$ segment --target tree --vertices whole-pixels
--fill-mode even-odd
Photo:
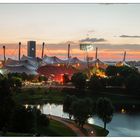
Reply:
[[[2,77],[0,80],[0,131],[2,128],[6,128],[7,129],[9,125],[13,110],[15,106],[15,103],[13,99],[12,98],[11,89],[9,81],[6,77]]]
[[[12,131],[17,132],[32,133],[36,133],[38,132],[38,128],[39,126],[43,126],[47,127],[49,124],[49,120],[46,115],[42,114],[40,110],[35,107],[33,108],[30,107],[26,108],[23,106],[17,106],[15,110],[14,111],[12,118]]]
[[[137,74],[139,72],[134,68],[126,66],[120,66],[122,67],[118,67],[117,70],[118,74],[123,77],[125,78],[132,74]]]
[[[86,99],[78,99],[78,100],[73,102],[72,105],[72,111],[75,121],[79,126],[79,127],[83,128],[83,126],[86,122],[89,117],[91,117],[93,109],[92,107],[93,105],[92,101],[88,98]]]
[[[140,74],[132,74],[128,76],[125,81],[125,85],[127,90],[131,92],[134,91],[132,92],[140,90]]]
[[[100,78],[101,77],[93,76],[90,78],[89,85],[89,89],[91,89],[97,91],[101,90],[103,87],[102,82]]]
[[[109,77],[107,81],[108,85],[111,86],[123,86],[124,84],[124,79],[126,79],[122,76],[112,76],[114,77]]]
[[[73,102],[77,100],[76,96],[71,96],[67,95],[64,99],[63,106],[63,111],[69,114],[69,119],[71,119],[73,114],[72,111],[72,107],[71,106]]]
[[[78,72],[80,73],[77,73],[73,74],[72,78],[71,79],[72,82],[77,89],[84,89],[86,84],[86,80],[87,76],[85,74]]]
[[[47,81],[47,78],[43,75],[39,75],[38,80],[40,81],[38,82]]]
[[[109,66],[107,67],[105,72],[107,76],[116,76],[117,74],[117,67],[115,66]]]
[[[15,91],[19,91],[21,89],[22,85],[22,79],[18,77],[13,77],[9,79],[11,81],[9,81],[11,84],[11,88]]]
[[[24,71],[21,75],[23,81],[27,80],[28,78],[28,76]]]
[[[106,98],[100,98],[97,100],[96,107],[96,112],[99,118],[101,118],[104,123],[104,129],[106,129],[106,124],[110,122],[111,122],[113,115],[113,113],[114,109],[112,104],[110,100]]]
[[[68,74],[64,74],[63,77],[63,83],[68,83],[70,81],[69,76]]]
[[[15,110],[14,111],[12,118],[12,131],[17,132],[22,132],[26,133],[29,132],[33,132],[34,123],[34,119],[33,112],[32,108],[28,107],[30,108],[26,108],[23,106],[17,106]]]

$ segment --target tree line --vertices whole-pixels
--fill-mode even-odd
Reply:
[[[88,118],[93,117],[91,116],[97,115],[104,123],[104,129],[106,129],[106,124],[110,122],[111,122],[113,116],[114,108],[110,100],[106,98],[99,98],[95,103],[89,98],[81,99],[77,98],[74,94],[73,96],[68,95],[64,98],[63,107],[63,111],[67,113],[68,113],[70,120],[73,116],[76,124],[83,128],[83,125],[87,122]]]
[[[45,124],[46,128],[49,124],[49,120],[46,115],[42,114],[40,110],[39,110],[35,107],[31,108],[31,107],[26,108],[25,106],[17,104],[13,99],[12,95],[13,92],[18,86],[19,90],[21,86],[20,79],[13,77],[8,77],[0,76],[0,131],[4,132],[3,133],[4,136],[7,131],[13,132],[26,133],[31,133],[35,134],[38,133],[38,126],[42,125],[43,127]],[[20,82],[20,86],[19,84]]]
[[[138,93],[140,90],[140,74],[137,69],[126,66],[116,67],[118,66],[108,66],[106,70],[105,71],[106,77],[102,77],[94,75],[91,76],[89,80],[90,81],[86,81],[87,79],[87,75],[81,72],[77,73],[76,73],[72,76],[71,80],[73,84],[76,88],[77,89],[81,90],[82,89],[86,89],[84,88],[90,89],[95,91],[99,91],[106,88],[111,87],[120,87],[126,89],[126,91],[130,92],[134,92],[134,91]]]

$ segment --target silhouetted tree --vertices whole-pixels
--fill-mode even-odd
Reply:
[[[49,125],[49,121],[48,117],[44,114],[42,114],[40,110],[35,107],[33,108],[30,107],[26,108],[23,106],[17,106],[15,110],[14,111],[12,118],[12,131],[17,132],[22,132],[27,133],[25,132],[32,133],[30,132],[35,133],[39,132],[38,131],[38,127],[40,126],[44,126],[47,127]]]
[[[85,74],[78,72],[80,73],[77,73],[73,74],[72,78],[71,79],[72,82],[77,89],[84,89],[86,84],[86,80],[87,76]]]
[[[124,82],[125,78],[121,76],[112,76],[114,77],[109,77],[107,80],[108,85],[111,86],[123,86],[124,84]]]
[[[121,76],[126,78],[127,77],[132,74],[137,74],[138,73],[137,69],[130,67],[126,66],[122,66],[117,68],[117,73]]]
[[[34,116],[32,108],[28,107],[30,108],[26,108],[23,106],[17,106],[14,112],[12,119],[12,130],[15,132],[25,132],[23,133],[29,132],[33,132],[34,122]]]
[[[43,75],[39,75],[38,80],[40,81],[38,82],[47,81],[47,78]]]
[[[90,79],[89,84],[89,89],[96,91],[98,91],[102,89],[103,89],[102,81],[101,81],[100,77],[94,76],[93,75]]]
[[[107,76],[116,76],[118,71],[117,72],[117,67],[115,66],[109,66],[107,67],[105,72]]]
[[[70,81],[69,76],[68,74],[64,74],[63,77],[63,83],[68,83]]]
[[[131,92],[134,91],[132,92],[139,90],[140,90],[140,74],[132,74],[128,76],[125,81],[125,85],[127,90]]]
[[[9,79],[11,81],[9,81],[11,85],[10,85],[13,90],[15,91],[19,91],[21,89],[22,85],[22,79],[17,77],[13,77]]]
[[[84,100],[80,99],[78,100],[73,102],[72,105],[72,110],[75,121],[79,126],[83,128],[83,126],[86,122],[89,117],[91,117],[92,113],[93,114],[92,110],[93,111],[92,105],[93,106],[92,100],[88,99],[82,99]]]
[[[13,110],[15,106],[15,103],[12,98],[11,89],[9,81],[6,77],[2,77],[0,80],[0,129],[6,128],[7,129],[9,125]]]
[[[112,119],[113,115],[113,111],[114,109],[112,104],[110,100],[106,98],[99,98],[97,101],[96,107],[96,111],[99,118],[101,118],[104,123],[104,129],[106,129],[106,124],[110,122]]]
[[[72,106],[71,106],[73,102],[77,100],[76,96],[72,96],[68,95],[64,98],[63,105],[63,111],[69,114],[69,118],[70,120],[73,114],[72,111]]]

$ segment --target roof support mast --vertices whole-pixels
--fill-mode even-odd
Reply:
[[[19,56],[19,61],[20,61],[21,49],[21,42],[19,42],[19,53],[18,58]]]
[[[126,56],[126,50],[124,53],[123,62],[125,62]]]
[[[6,60],[5,51],[5,46],[3,46],[3,50],[4,58],[4,64]]]
[[[44,55],[44,49],[45,43],[43,41],[42,48],[42,54],[41,58],[43,59]]]
[[[68,44],[68,60],[70,57],[70,44]]]
[[[96,47],[95,59],[97,60],[98,56],[98,48]]]

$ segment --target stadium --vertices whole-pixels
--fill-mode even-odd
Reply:
[[[44,55],[44,48],[45,44],[43,41],[42,48],[42,58],[36,57],[36,42],[34,41],[28,41],[27,44],[27,56],[23,55],[22,57],[20,56],[21,48],[21,43],[19,42],[18,58],[20,59],[16,60],[10,58],[6,59],[6,55],[5,52],[6,47],[4,45],[3,48],[3,61],[0,62],[0,72],[1,74],[8,73],[25,73],[28,75],[37,75],[35,76],[41,75],[45,76],[48,80],[59,82],[63,82],[63,78],[64,74],[68,75],[68,76],[70,80],[73,74],[78,72],[82,72],[90,76],[94,74],[99,75],[97,76],[105,77],[105,70],[109,65],[124,66],[122,65],[130,66],[125,62],[126,52],[124,52],[124,56],[122,61],[117,63],[111,64],[103,62],[98,58],[98,48],[96,48],[95,58],[94,61],[92,57],[92,60],[88,55],[88,51],[92,49],[93,45],[91,44],[80,44],[80,49],[86,52],[87,56],[86,60],[80,60],[80,59],[76,57],[72,57],[70,53],[70,44],[68,44],[68,54],[67,59],[61,59],[55,56],[50,56]]]

